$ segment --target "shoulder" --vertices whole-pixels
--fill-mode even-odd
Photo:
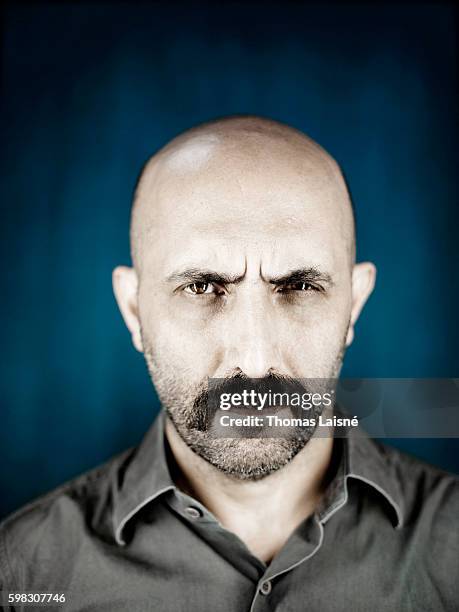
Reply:
[[[403,521],[399,534],[404,543],[404,549],[407,555],[411,557],[418,568],[422,567],[426,577],[435,578],[440,589],[451,589],[450,581],[451,569],[457,566],[459,555],[459,532],[457,528],[457,518],[459,514],[459,480],[457,476],[391,447],[378,444],[379,450],[385,455],[388,472],[394,483],[394,491],[398,491],[398,500],[400,504]],[[455,596],[459,595],[456,591]]]
[[[404,578],[404,583],[408,585],[406,593],[408,599],[420,609],[455,609],[459,598],[459,585],[457,578],[459,551],[459,533],[457,529],[457,518],[459,514],[459,480],[457,476],[427,463],[395,448],[371,440],[373,451],[367,447],[368,455],[378,457],[377,464],[380,469],[379,481],[390,494],[391,500],[399,506],[400,520],[396,530],[385,533],[380,551],[384,559],[392,550],[394,567],[398,567]]]
[[[97,532],[98,537],[109,539],[111,535],[110,523],[112,498],[112,483],[132,453],[132,448],[115,456],[105,463],[65,483],[54,490],[34,500],[9,516],[0,523],[0,569],[4,583],[18,588],[23,581],[28,568],[46,566],[47,560],[56,555],[71,555],[89,533]]]
[[[434,593],[441,596],[443,603],[451,601],[452,607],[447,609],[453,609],[459,598],[459,584],[457,580],[459,553],[459,532],[457,528],[457,518],[459,514],[459,478],[454,475],[391,447],[385,446],[381,451],[385,453],[393,478],[398,482],[403,516],[403,526],[398,532],[403,544],[402,550],[405,559],[406,575],[418,576],[418,594],[424,593],[426,600]]]
[[[348,468],[351,474],[376,487],[397,509],[399,521],[405,525],[415,524],[421,520],[425,523],[429,521],[444,522],[453,522],[459,511],[459,477],[384,442],[369,436],[362,430],[350,432],[347,438],[347,448]]]
[[[384,456],[388,471],[392,479],[396,482],[405,517],[404,522],[408,524],[417,520],[422,516],[424,520],[441,520],[453,522],[459,513],[459,476],[450,473],[391,446],[386,445],[375,441],[378,451]]]

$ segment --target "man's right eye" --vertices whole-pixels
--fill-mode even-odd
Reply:
[[[215,293],[215,288],[212,283],[204,282],[196,282],[188,285],[184,287],[184,291],[193,295],[211,294]]]

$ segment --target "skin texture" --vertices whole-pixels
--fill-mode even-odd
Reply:
[[[177,466],[181,487],[197,497],[262,558],[271,559],[294,527],[315,508],[331,455],[332,439],[306,435],[301,439],[221,439],[197,429],[193,412],[209,378],[250,377],[321,378],[338,377],[345,349],[353,340],[355,322],[374,284],[375,268],[370,262],[355,264],[354,223],[349,195],[338,165],[324,150],[305,135],[285,125],[256,117],[233,117],[199,126],[174,139],[146,164],[136,190],[131,223],[132,268],[120,266],[113,273],[115,295],[136,349],[143,352],[153,381],[168,417],[166,432]],[[269,506],[276,499],[289,501],[282,526],[274,528],[267,546],[257,526],[261,514],[269,521]]]

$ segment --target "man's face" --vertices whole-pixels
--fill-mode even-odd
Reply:
[[[326,378],[338,376],[350,321],[352,301],[349,209],[343,203],[343,190],[325,164],[295,154],[281,143],[271,151],[258,141],[241,154],[238,146],[223,146],[202,138],[161,159],[142,185],[138,215],[142,218],[139,239],[138,311],[144,355],[158,394],[183,440],[197,453],[223,471],[240,478],[259,478],[285,465],[307,443],[307,439],[217,439],[197,426],[196,401],[207,387],[207,378],[224,378],[240,374],[254,379],[274,374],[291,378]]]

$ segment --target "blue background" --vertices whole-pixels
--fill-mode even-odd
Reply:
[[[128,222],[132,188],[141,164],[153,151],[190,125],[224,114],[250,112],[283,120],[309,133],[337,158],[348,177],[358,214],[358,259],[372,259],[379,268],[377,288],[358,324],[356,342],[347,353],[344,376],[417,377],[458,377],[458,324],[457,229],[459,225],[457,198],[456,36],[457,16],[449,5],[323,5],[318,7],[280,2],[219,7],[103,4],[22,5],[3,9],[2,85],[1,234],[2,287],[1,312],[1,347],[0,514],[5,514],[28,500],[138,442],[159,407],[142,358],[133,348],[112,296],[110,271],[118,263],[129,263]],[[459,440],[397,440],[393,443],[442,467],[459,472]]]

